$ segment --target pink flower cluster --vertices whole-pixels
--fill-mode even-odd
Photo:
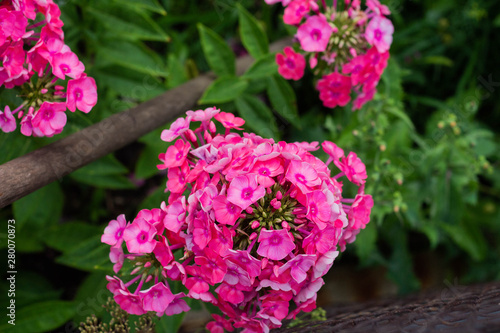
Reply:
[[[51,0],[13,0],[0,2],[0,87],[4,86],[8,89],[20,87],[19,95],[24,101],[12,111],[8,105],[0,113],[0,129],[4,132],[13,132],[17,127],[15,116],[21,119],[20,126],[21,133],[27,136],[52,136],[61,132],[66,123],[67,119],[65,112],[67,108],[73,112],[77,109],[87,114],[97,102],[97,93],[95,81],[84,73],[85,68],[83,64],[64,42],[64,35],[62,29],[63,23],[60,18],[60,8]],[[69,79],[66,88],[64,80]]]
[[[369,221],[373,201],[371,196],[364,193],[366,174],[365,166],[353,151],[347,155],[332,142],[326,141],[321,146],[328,156],[326,164],[310,153],[320,148],[318,143],[297,143],[275,142],[250,133],[237,134],[231,131],[244,125],[244,120],[214,108],[188,112],[186,118],[178,118],[161,136],[162,140],[175,143],[159,156],[161,163],[157,168],[168,170],[167,192],[171,192],[167,202],[151,210],[143,209],[130,224],[122,214],[106,227],[101,241],[111,246],[110,258],[116,271],[131,279],[126,283],[116,276],[108,278],[108,288],[121,308],[133,315],[155,310],[158,316],[175,314],[189,309],[183,298],[187,297],[215,304],[224,315],[213,315],[214,320],[206,326],[212,332],[244,328],[243,332],[267,332],[282,325],[282,320],[295,318],[298,312],[315,310],[317,292],[324,283],[322,277],[330,268],[339,252],[345,250],[346,243],[351,243]],[[354,199],[342,198],[343,185],[339,178],[344,177],[359,188]],[[186,287],[184,292],[172,294],[167,280],[179,280]],[[340,172],[332,177],[328,165],[333,162]],[[224,134],[217,134],[217,126],[226,128]],[[198,123],[196,130],[189,127],[194,123]],[[125,258],[131,268],[125,269]]]
[[[322,8],[313,0],[265,0],[269,4],[281,2],[285,9],[283,19],[286,24],[297,26],[296,38],[300,44],[300,48],[307,53],[305,57],[290,47],[285,48],[284,53],[277,53],[276,58],[279,73],[286,79],[298,80],[303,76],[306,65],[306,57],[311,68],[319,79],[316,85],[324,106],[331,108],[347,105],[351,100],[352,94],[356,96],[353,103],[353,110],[359,109],[374,96],[376,87],[387,64],[394,28],[390,20],[385,17],[390,14],[388,7],[380,4],[378,0],[366,0],[366,10],[361,10],[361,0],[346,0],[338,6],[335,0],[332,7],[328,7],[324,0]]]

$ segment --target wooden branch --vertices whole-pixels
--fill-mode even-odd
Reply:
[[[195,108],[200,97],[215,77],[209,73],[198,77],[155,98],[126,111],[118,113],[78,132],[32,152],[0,165],[0,209],[32,192],[98,159],[123,147],[155,129],[164,125],[191,109]],[[252,57],[247,56],[237,59],[237,74],[241,75],[253,62]],[[271,45],[271,51],[278,51],[291,44],[291,39],[283,39]]]

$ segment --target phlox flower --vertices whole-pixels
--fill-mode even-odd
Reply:
[[[285,178],[293,184],[298,187],[303,193],[307,193],[311,192],[314,186],[320,185],[321,181],[318,176],[316,170],[306,163],[294,160],[290,162]]]
[[[366,225],[370,220],[370,216],[371,210],[374,204],[373,200],[371,195],[361,195],[357,194],[355,198],[354,202],[351,207],[348,214],[350,220],[353,228],[358,229],[365,229]]]
[[[164,216],[163,223],[165,228],[173,232],[178,233],[184,223],[186,214],[186,204],[185,199],[186,198],[182,197],[177,200],[169,205],[167,209],[166,215]]]
[[[283,19],[286,24],[293,25],[299,24],[304,16],[309,12],[310,8],[310,0],[293,0],[285,9]]]
[[[230,129],[235,129],[242,130],[241,126],[243,126],[245,122],[242,118],[236,117],[233,114],[224,112],[220,112],[213,117],[220,122],[225,128]]]
[[[2,113],[2,111],[0,111],[0,128],[3,132],[8,133],[14,131],[17,127],[15,118],[12,114],[10,109],[7,105]]]
[[[346,158],[343,158],[339,166],[342,172],[343,171],[348,179],[355,184],[358,185],[364,184],[367,177],[366,168],[363,162],[358,158],[356,153],[350,152]]]
[[[170,146],[165,153],[159,154],[159,159],[165,163],[157,166],[160,170],[173,167],[180,167],[184,162],[189,152],[191,147],[191,143],[186,143],[182,140],[177,140],[174,145]]]
[[[123,235],[123,240],[125,241],[127,248],[130,253],[148,253],[152,252],[155,247],[156,243],[154,237],[156,234],[156,228],[150,224],[142,218],[137,218],[124,230]]]
[[[321,52],[325,51],[329,41],[330,37],[334,30],[329,24],[325,16],[323,15],[313,15],[308,18],[305,23],[300,26],[297,32],[297,37],[301,45],[302,49],[308,52]]]
[[[152,311],[163,314],[169,305],[175,298],[175,297],[167,286],[164,283],[160,282],[146,290],[142,290],[140,293],[142,297],[143,307],[144,311]]]
[[[316,255],[311,255],[301,254],[292,259],[278,269],[279,274],[282,274],[290,268],[290,273],[292,277],[296,282],[300,283],[304,281],[307,277],[307,273],[310,268],[315,264],[316,259]]]
[[[88,113],[96,105],[97,101],[97,89],[96,84],[94,79],[83,74],[81,77],[75,80],[71,80],[68,82],[68,86],[66,103],[69,110],[74,112],[77,109],[85,113]]]
[[[206,325],[206,327],[210,332],[211,333],[223,333],[226,331],[232,332],[234,330],[230,322],[223,317],[219,315],[215,314],[212,314],[212,318],[215,320],[210,322]]]
[[[83,63],[78,59],[77,55],[72,52],[67,52],[63,53],[59,53],[53,56],[51,60],[52,70],[53,74],[57,77],[64,80],[66,76],[76,79],[80,78],[85,69]]]
[[[143,307],[142,300],[140,296],[135,294],[131,294],[131,293],[125,290],[119,289],[117,293],[115,294],[114,299],[119,306],[125,311],[131,314],[138,315],[142,315],[146,313]]]
[[[243,210],[249,206],[254,203],[265,195],[265,188],[259,185],[258,184],[255,176],[248,175],[244,175],[235,178],[232,180],[228,189],[228,193],[227,200],[241,208]]]
[[[278,65],[278,71],[281,76],[287,79],[299,80],[304,74],[306,63],[304,56],[299,53],[297,53],[290,47],[285,47],[284,54],[278,53],[276,55],[276,62]]]
[[[101,237],[101,242],[108,244],[112,246],[120,246],[123,241],[123,233],[127,225],[127,222],[124,214],[120,214],[116,220],[111,220],[108,225],[104,230],[104,234]]]
[[[365,37],[368,43],[375,46],[380,53],[383,53],[389,50],[393,38],[392,35],[394,31],[394,28],[390,20],[386,18],[380,16],[376,16],[368,23],[365,34]]]
[[[170,129],[166,129],[162,131],[161,136],[161,140],[168,142],[170,142],[177,138],[180,135],[189,129],[189,126],[191,119],[189,116],[185,118],[179,118],[175,121],[171,125]]]
[[[191,121],[196,121],[207,122],[220,112],[220,109],[218,109],[214,107],[211,107],[204,110],[188,111],[186,112],[187,116],[191,117]]]
[[[283,173],[284,169],[279,159],[270,159],[272,160],[259,161],[255,163],[251,171],[252,173],[256,173],[257,175],[256,179],[259,184],[267,188],[275,184],[273,177]]]
[[[258,239],[259,245],[257,252],[261,256],[268,258],[272,260],[280,260],[286,257],[295,247],[293,240],[293,236],[284,229],[278,230],[267,230],[263,229],[260,234]]]
[[[351,79],[347,76],[342,75],[335,72],[325,76],[317,82],[317,88],[320,92],[320,97],[325,107],[333,108],[338,105],[340,106],[344,106],[351,100],[350,93],[352,84]]]
[[[227,200],[227,197],[223,195],[220,195],[213,200],[213,206],[215,214],[217,221],[224,224],[233,225],[239,217],[242,211],[242,209],[237,205]]]
[[[190,308],[186,302],[181,298],[187,296],[183,293],[179,293],[174,295],[174,298],[169,304],[165,311],[165,315],[169,316],[182,313],[182,312],[186,312],[190,310]]]
[[[66,123],[67,117],[65,113],[66,109],[66,103],[50,102],[44,102],[41,106],[38,112],[35,116],[32,121],[32,125],[39,128],[42,133],[46,136],[51,136],[58,133],[62,130]]]

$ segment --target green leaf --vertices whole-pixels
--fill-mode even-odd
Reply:
[[[63,291],[63,289],[55,290],[49,281],[43,275],[27,270],[23,270],[22,274],[18,274],[16,278],[16,308],[21,308],[37,302],[40,302],[50,300],[55,300],[59,298]],[[5,289],[5,293],[2,291],[3,296],[7,294],[7,289]]]
[[[218,76],[234,76],[236,72],[236,63],[235,56],[232,50],[220,36],[212,30],[199,23],[197,26],[199,31],[203,52],[210,67],[215,73]]]
[[[133,188],[135,187],[131,181],[124,176],[124,174],[128,173],[128,169],[125,167],[111,155],[108,155],[72,173],[70,177],[80,182],[98,187],[117,189],[122,189]]]
[[[76,316],[73,319],[74,322],[82,322],[89,316],[93,314],[99,317],[104,311],[103,305],[105,304],[108,298],[112,295],[106,287],[107,283],[106,277],[106,273],[98,271],[88,275],[80,285],[75,296],[74,300],[76,312]]]
[[[241,117],[245,119],[246,123],[244,123],[258,134],[264,137],[278,139],[278,131],[272,111],[259,99],[251,95],[242,95],[235,100],[236,107]]]
[[[24,136],[17,129],[15,132],[9,133],[0,132],[0,151],[2,152],[0,155],[0,164],[2,164],[13,159],[23,155],[34,149],[34,143],[33,138]],[[2,104],[6,102],[2,98]],[[13,89],[10,90],[13,91]]]
[[[125,1],[117,0],[113,0],[116,2],[120,4],[121,5],[126,5],[135,9],[145,9],[156,12],[162,15],[166,15],[167,13],[160,3],[156,0],[129,0]]]
[[[156,323],[155,331],[159,333],[168,332],[178,332],[185,316],[186,312],[182,312],[182,313],[170,316],[165,316],[167,315],[162,316],[160,320]]]
[[[376,250],[377,231],[376,224],[373,222],[367,224],[365,229],[360,232],[356,237],[355,248],[356,253],[362,263],[367,261]]]
[[[56,262],[71,267],[87,271],[104,270],[110,270],[112,265],[109,260],[109,246],[101,242],[101,235],[96,235],[80,243],[56,259]]]
[[[70,222],[53,226],[43,232],[42,239],[48,246],[59,251],[64,252],[69,251],[83,241],[93,236],[102,234],[103,228],[91,225],[81,222]]]
[[[296,97],[293,89],[288,82],[279,75],[276,74],[268,79],[268,84],[267,93],[273,107],[276,112],[286,120],[299,129],[301,128],[300,120],[298,116],[296,101]]]
[[[268,53],[269,52],[269,48],[267,36],[255,18],[244,8],[239,4],[237,4],[238,9],[239,13],[240,35],[243,44],[249,53],[256,59]]]
[[[155,57],[154,53],[139,43],[135,44],[123,41],[108,41],[105,45],[101,45],[97,50],[96,58],[101,58],[111,63],[119,65],[136,71],[145,74],[153,76],[167,77],[168,74],[163,63]],[[109,67],[109,63],[105,65]]]
[[[168,78],[168,87],[173,88],[182,84],[189,80],[188,72],[183,62],[181,62],[179,58],[171,52],[168,56],[167,64],[170,75]]]
[[[275,60],[275,54],[273,53],[264,56],[253,63],[251,67],[244,73],[242,77],[249,79],[254,79],[265,78],[277,74],[278,67]]]
[[[11,333],[24,333],[28,332],[32,333],[47,332],[57,328],[61,326],[71,319],[75,313],[74,303],[67,301],[46,301],[44,302],[36,303],[21,309],[17,309],[15,316],[15,327],[5,322],[11,318],[3,321],[4,324],[0,326],[0,332]]]
[[[43,229],[47,227],[51,224],[58,223],[62,212],[64,197],[59,184],[54,182],[20,199],[13,203],[13,210],[16,221],[16,231],[19,232],[27,222],[27,226],[30,230],[31,235],[37,235],[33,232],[36,227]]]
[[[170,38],[157,24],[156,22],[143,15],[139,12],[134,12],[134,20],[127,20],[123,15],[123,13],[117,13],[120,17],[102,11],[98,9],[95,9],[89,6],[86,10],[99,21],[106,29],[106,34],[111,34],[115,35],[119,38],[135,41],[138,40],[142,40],[168,42]]]
[[[200,104],[217,104],[232,101],[242,94],[246,89],[248,85],[247,81],[240,79],[236,77],[220,77],[211,84],[205,91],[202,97],[198,102]]]
[[[443,56],[428,56],[423,59],[423,62],[427,64],[440,65],[449,67],[453,67],[453,62],[450,58]]]
[[[488,249],[486,240],[479,229],[475,223],[467,223],[469,224],[462,223],[459,225],[451,225],[446,223],[442,223],[441,226],[442,228],[458,246],[467,252],[471,256],[473,260],[477,261],[481,261],[486,257]]]
[[[398,108],[396,107],[388,107],[386,110],[387,112],[395,116],[403,121],[410,129],[414,130],[415,128],[413,123],[406,113]]]

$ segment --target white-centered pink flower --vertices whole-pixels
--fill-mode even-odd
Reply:
[[[73,112],[77,109],[85,113],[87,113],[96,105],[97,101],[97,87],[94,78],[83,75],[78,79],[68,81],[67,98],[66,103],[69,110]]]
[[[244,175],[235,178],[232,180],[228,189],[228,193],[227,200],[232,203],[244,210],[259,199],[265,195],[265,191],[264,187],[258,184],[257,180],[255,175]]]
[[[65,125],[67,120],[67,117],[65,113],[66,109],[66,103],[50,102],[44,102],[33,119],[31,124],[35,127],[38,127],[45,136],[51,136],[61,131]]]
[[[376,16],[369,22],[365,33],[365,37],[368,43],[375,46],[380,53],[383,53],[389,50],[391,44],[393,39],[394,27],[390,20],[381,16]]]
[[[328,44],[331,36],[334,30],[330,25],[324,15],[313,15],[308,18],[305,23],[301,25],[298,29],[297,33],[297,37],[301,45],[302,49],[308,52],[321,52],[325,51]]]
[[[267,230],[263,229],[260,234],[258,239],[259,245],[257,252],[260,256],[268,258],[272,260],[281,260],[285,258],[295,247],[293,235],[284,229],[276,230]]]

